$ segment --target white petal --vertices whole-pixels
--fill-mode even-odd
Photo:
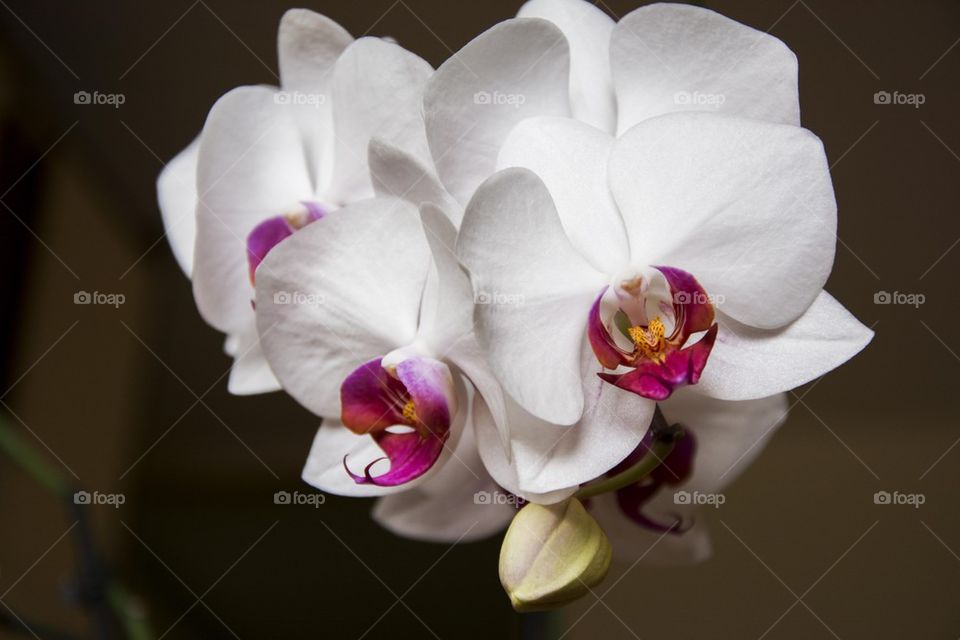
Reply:
[[[330,199],[342,203],[373,195],[368,166],[367,149],[372,136],[376,136],[426,161],[429,157],[421,113],[421,100],[423,88],[433,71],[428,63],[401,47],[378,38],[365,37],[358,40],[349,46],[336,63],[333,81],[333,117],[336,140],[333,181],[329,188]]]
[[[592,302],[606,282],[602,274],[591,267],[568,241],[544,182],[527,169],[515,168],[502,171],[485,181],[467,207],[457,245],[457,255],[470,272],[477,303],[475,309],[477,335],[488,356],[491,367],[505,389],[524,409],[549,422],[570,425],[580,418],[584,405],[580,365],[581,346],[586,343],[586,320]]]
[[[290,9],[282,16],[278,33],[278,53],[281,84],[285,90],[308,93],[325,91],[334,63],[340,55],[353,40],[349,33],[334,21],[322,15],[306,9]]]
[[[506,416],[502,390],[487,362],[484,351],[480,346],[473,330],[473,292],[468,278],[454,254],[457,233],[445,213],[435,206],[428,204],[420,208],[425,233],[433,258],[432,280],[436,286],[426,288],[431,295],[425,294],[425,302],[421,310],[420,337],[431,349],[434,355],[455,365],[485,399],[493,416],[505,451],[509,454]]]
[[[502,530],[510,522],[516,510],[508,504],[486,502],[477,496],[483,492],[492,495],[498,488],[484,468],[477,452],[472,429],[466,429],[453,457],[431,478],[415,489],[380,499],[373,511],[373,518],[388,530],[408,538],[436,542],[466,542],[481,539]]]
[[[303,135],[304,151],[310,167],[309,171],[315,190],[329,183],[333,160],[334,143],[331,88],[334,66],[337,59],[353,40],[352,36],[339,25],[325,16],[303,9],[291,9],[286,12],[281,20],[278,35],[279,68],[283,93],[277,99],[285,102],[293,112]]]
[[[252,294],[247,263],[246,240],[249,233],[262,220],[282,213],[292,205],[313,196],[300,134],[291,110],[274,100],[275,90],[265,87],[239,87],[220,98],[210,112],[201,139],[198,162],[197,179],[199,198],[194,273],[194,292],[200,312],[208,323],[226,333],[241,330],[248,318]]]
[[[550,192],[564,229],[570,241],[598,270],[611,273],[623,266],[629,255],[624,226],[608,186],[607,167],[614,137],[591,126],[569,118],[541,117],[527,119],[516,126],[506,139],[499,155],[497,169],[517,166],[528,168],[541,178]]]
[[[476,38],[439,67],[424,92],[423,107],[429,145],[441,179],[449,191],[461,204],[465,204],[479,184],[494,172],[498,150],[512,127],[525,118],[543,115],[569,116],[569,63],[568,46],[563,35],[554,24],[540,19],[527,18],[503,21]]]
[[[873,332],[863,325],[825,290],[797,320],[778,330],[763,330],[746,326],[722,315],[718,319],[720,326],[718,337],[696,389],[703,394],[727,400],[741,400],[761,397],[789,390],[811,381],[839,366],[861,351],[872,340]]]
[[[563,33],[570,45],[570,98],[572,114],[577,119],[610,133],[615,133],[616,107],[610,66],[610,40],[614,25],[614,21],[595,5],[581,0],[530,0],[521,7],[516,17],[543,18],[555,24]]]
[[[458,227],[462,217],[462,208],[450,195],[441,184],[431,161],[426,162],[410,153],[378,138],[371,138],[369,146],[368,159],[374,191],[378,196],[403,198],[418,206],[429,203],[441,208],[454,225]]]
[[[157,183],[158,200],[167,239],[177,262],[186,275],[190,278],[193,268],[194,246],[196,231],[197,185],[197,168],[199,145],[199,136],[166,165],[159,175]]]
[[[643,120],[671,112],[695,110],[712,110],[725,114],[799,126],[799,112],[796,56],[777,38],[738,23],[708,9],[676,4],[655,4],[637,9],[621,19],[612,34],[610,52],[618,109],[618,134]]]
[[[409,204],[397,199],[374,199],[352,204],[300,230],[271,250],[257,272],[256,310],[262,346],[276,376],[291,395],[317,415],[340,416],[339,389],[344,378],[361,364],[411,343],[416,336],[418,312],[430,256],[417,212]]]
[[[620,462],[635,449],[645,434],[653,415],[655,403],[631,393],[613,387],[596,376],[600,368],[589,346],[585,345],[581,354],[586,404],[582,420],[572,426],[561,426],[538,420],[508,399],[507,407],[512,459],[506,459],[487,409],[481,403],[475,403],[474,421],[481,457],[493,477],[501,486],[518,495],[531,496],[536,502],[551,502],[564,498],[581,484],[599,477]]]
[[[765,328],[781,327],[799,316],[815,300],[830,272],[835,251],[836,207],[827,162],[820,140],[802,128],[700,113],[666,115],[640,124],[617,141],[610,160],[610,185],[628,231],[633,261],[642,265],[667,265],[684,269],[696,277],[725,313],[748,325]]]
[[[255,318],[251,312],[249,327],[243,331],[234,335],[236,339],[235,352],[231,354],[235,359],[228,378],[228,391],[235,395],[249,395],[276,391],[281,388],[279,383],[273,374],[263,353],[256,327]]]

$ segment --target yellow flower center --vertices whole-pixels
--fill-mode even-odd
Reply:
[[[627,330],[631,339],[642,354],[649,359],[662,363],[665,358],[665,343],[664,339],[665,331],[665,326],[659,317],[654,317],[650,322],[648,326],[631,326]]]
[[[409,399],[402,408],[402,416],[407,423],[414,426],[418,421],[415,406],[413,399]]]

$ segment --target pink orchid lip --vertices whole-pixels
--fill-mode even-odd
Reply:
[[[450,435],[450,428],[455,409],[450,370],[445,364],[430,358],[414,356],[404,359],[393,367],[383,367],[383,358],[374,359],[360,366],[345,379],[341,387],[341,420],[346,427],[355,433],[371,435],[386,455],[366,465],[361,475],[349,470],[344,456],[344,467],[358,485],[368,483],[380,486],[398,486],[420,477],[436,463]],[[389,460],[390,468],[385,473],[375,476],[371,474],[372,467],[383,460]],[[389,430],[395,427],[406,427],[406,431]]]
[[[665,335],[665,325],[657,318],[638,324],[622,308],[617,311],[621,332],[635,344],[631,350],[623,348],[616,343],[602,319],[600,309],[602,300],[609,287],[604,288],[597,297],[589,313],[587,335],[596,358],[604,368],[613,369],[623,366],[634,370],[622,374],[599,372],[598,376],[605,381],[646,398],[658,401],[667,399],[677,387],[698,382],[716,340],[718,325],[714,322],[715,312],[706,292],[692,275],[680,269],[664,266],[655,266],[666,280],[671,296],[671,303],[660,305],[673,316],[673,327],[669,335]],[[696,343],[688,347],[684,346],[690,336],[701,331],[707,332]]]
[[[309,201],[303,201],[299,203],[302,208],[292,212],[270,217],[259,223],[247,236],[246,248],[250,282],[255,284],[255,271],[266,256],[275,246],[298,230],[311,223],[324,217],[328,212],[317,203]]]

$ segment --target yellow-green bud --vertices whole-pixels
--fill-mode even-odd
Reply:
[[[504,538],[499,559],[500,580],[516,611],[523,612],[556,608],[576,600],[604,579],[608,571],[611,558],[611,547],[605,534],[595,519],[588,514],[579,500],[573,498],[553,505],[526,504],[515,516]]]

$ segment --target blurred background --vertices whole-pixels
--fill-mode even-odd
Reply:
[[[221,335],[204,325],[164,238],[155,198],[157,172],[198,132],[213,100],[237,84],[276,83],[275,28],[288,3],[271,1],[177,0],[150,3],[0,0],[0,306],[0,417],[77,488],[124,496],[124,504],[86,509],[96,551],[134,598],[131,610],[147,613],[156,638],[384,637],[425,638],[512,637],[521,624],[500,589],[496,573],[499,539],[451,547],[399,540],[369,521],[369,501],[331,498],[319,509],[273,505],[275,491],[304,489],[298,477],[318,421],[286,396],[229,397]],[[960,4],[956,0],[870,1],[789,0],[719,1],[700,3],[785,41],[799,57],[803,124],[824,139],[840,209],[837,261],[827,289],[878,335],[853,362],[791,394],[792,415],[756,463],[726,493],[726,504],[704,514],[713,532],[715,556],[704,564],[685,568],[616,567],[596,594],[565,610],[557,625],[567,638],[955,638],[960,636],[960,456],[956,385],[960,371],[960,340],[952,324],[958,316],[960,132]],[[63,629],[70,637],[91,637],[95,618],[79,606],[93,573],[77,552],[76,517],[29,476],[0,458],[0,637],[54,637],[41,626]],[[391,36],[436,66],[481,31],[516,13],[520,1],[457,3],[435,0],[316,1],[308,7],[329,15],[355,35]],[[877,491],[922,495],[921,506],[874,504]],[[117,305],[75,305],[74,296],[81,291],[123,296]],[[122,104],[76,104],[78,91],[122,95]],[[642,2],[600,0],[598,6],[618,18]],[[875,93],[922,95],[922,104],[885,104]]]

